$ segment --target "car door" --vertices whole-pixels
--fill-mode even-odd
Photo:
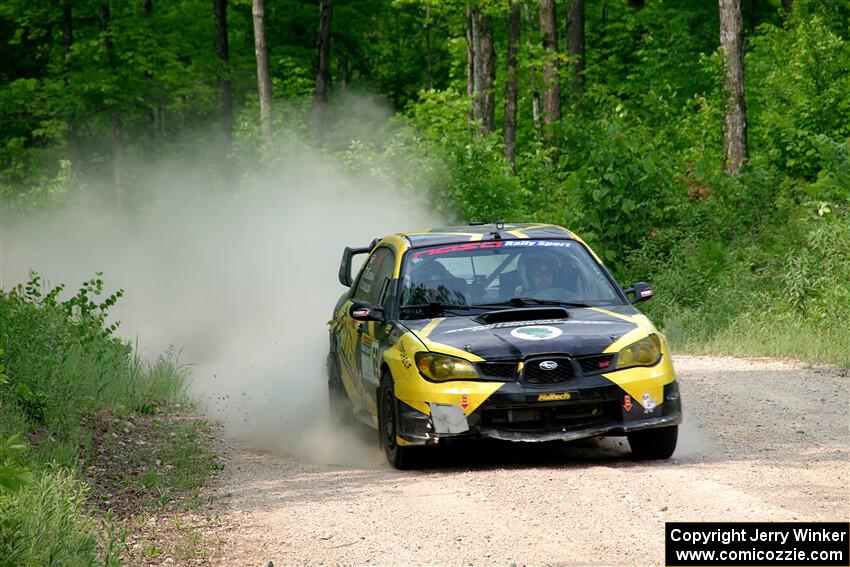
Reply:
[[[357,410],[375,414],[374,392],[377,384],[380,367],[380,350],[374,322],[361,322],[350,317],[348,310],[352,302],[365,301],[381,306],[393,274],[395,254],[389,247],[377,247],[367,260],[364,267],[352,292],[351,299],[346,307],[344,329],[352,348],[346,349],[348,358],[343,364],[347,367],[355,392],[348,392]]]

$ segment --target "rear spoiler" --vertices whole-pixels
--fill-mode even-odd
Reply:
[[[377,243],[379,239],[375,239],[368,247],[346,247],[344,250],[339,271],[339,280],[342,285],[349,288],[352,285],[353,281],[351,274],[351,268],[353,256],[367,253],[371,251]]]

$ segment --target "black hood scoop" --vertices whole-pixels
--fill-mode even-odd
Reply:
[[[569,315],[568,309],[561,307],[536,307],[534,308],[525,308],[500,310],[486,313],[475,317],[475,321],[482,324],[488,324],[510,322],[561,319],[567,319]]]

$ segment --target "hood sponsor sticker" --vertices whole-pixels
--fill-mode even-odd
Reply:
[[[631,411],[632,407],[631,395],[624,395],[624,398],[623,407],[627,412]]]
[[[516,328],[511,331],[511,335],[516,338],[523,340],[546,340],[555,338],[562,335],[563,331],[559,328],[546,325],[533,325]]]
[[[480,331],[494,329],[516,327],[526,326],[536,324],[540,325],[551,324],[561,324],[567,322],[565,319],[549,319],[547,320],[517,321],[496,323],[456,329],[445,331],[445,334],[472,331]]]

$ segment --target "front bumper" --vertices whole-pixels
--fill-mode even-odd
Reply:
[[[663,400],[654,400],[644,405],[633,399],[617,385],[599,380],[593,385],[575,390],[563,385],[532,389],[519,383],[507,383],[492,395],[473,412],[465,416],[460,407],[443,404],[430,404],[431,414],[425,413],[399,401],[399,442],[408,445],[426,445],[439,443],[443,438],[489,438],[514,441],[533,442],[560,440],[564,441],[605,435],[614,436],[645,429],[676,425],[683,420],[677,381],[666,384],[663,389]]]

